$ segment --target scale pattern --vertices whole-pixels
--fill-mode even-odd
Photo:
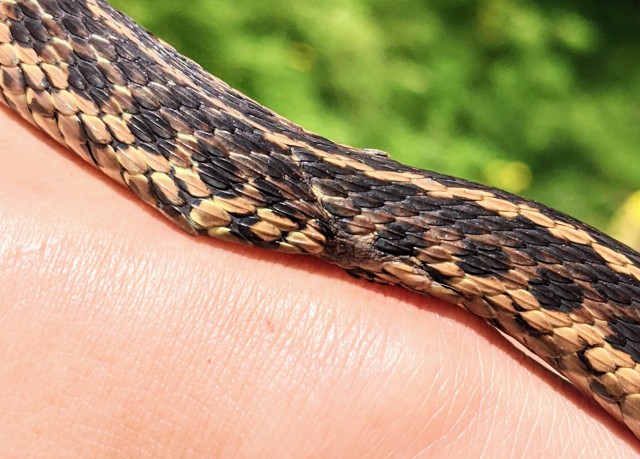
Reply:
[[[0,99],[22,117],[122,184],[188,232],[293,253],[311,254],[346,268],[353,275],[377,282],[394,284],[456,304],[483,318],[533,351],[640,436],[640,254],[586,225],[546,207],[489,187],[398,164],[381,151],[357,149],[340,145],[302,129],[227,86],[101,0],[0,0]]]

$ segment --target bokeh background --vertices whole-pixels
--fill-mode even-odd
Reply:
[[[356,146],[383,149],[402,162],[503,188],[555,207],[616,236],[639,249],[640,245],[640,3],[636,0],[539,0],[530,3],[517,0],[255,0],[111,0],[113,4],[225,81],[295,122],[332,139]]]

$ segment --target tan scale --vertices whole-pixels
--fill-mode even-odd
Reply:
[[[337,156],[328,156],[324,157],[324,161],[328,163],[345,169],[348,168],[352,168],[358,170],[364,170],[373,173],[377,172],[370,166],[365,165],[349,157],[336,155]],[[376,177],[373,175],[369,175],[373,178]]]
[[[320,232],[316,227],[317,221],[313,220],[309,220],[305,226],[299,231],[303,234],[323,245],[327,242],[326,238],[323,233]]]
[[[371,167],[366,165],[362,164],[360,170],[364,170],[364,175],[365,175],[371,178],[383,181],[390,181],[402,183],[407,183],[412,181],[418,178],[422,178],[422,176],[418,174],[410,173],[404,173],[389,171],[375,170],[371,170]]]
[[[39,65],[44,72],[43,64],[54,65],[59,65],[64,62],[57,52],[54,46],[48,44],[43,47],[40,57],[41,61]]]
[[[224,210],[218,206],[211,200],[202,200],[199,204],[192,209],[190,213],[190,218],[199,226],[206,229],[210,229],[216,227],[223,227],[228,225],[231,221],[231,216]]]
[[[275,212],[270,209],[266,208],[259,208],[257,212],[258,217],[267,222],[273,225],[280,230],[286,232],[294,231],[299,229],[298,225],[290,219],[276,214]]]
[[[242,216],[253,215],[256,211],[256,207],[245,199],[241,198],[223,198],[214,196],[213,201],[220,207],[231,214]]]
[[[133,101],[134,99],[129,89],[125,86],[117,85],[113,85],[114,93],[111,99],[113,105],[117,107],[117,113],[110,113],[117,115],[129,111],[135,107],[135,105]]]
[[[19,60],[17,54],[13,45],[6,43],[0,44],[0,65],[7,67],[14,67],[18,65],[20,61]],[[1,33],[1,27],[0,30]]]
[[[556,311],[549,311],[541,309],[535,309],[521,312],[520,315],[530,326],[541,332],[548,334],[552,333],[555,328],[566,327],[573,323],[567,315]]]
[[[62,134],[59,129],[59,126],[56,119],[52,117],[48,116],[44,116],[36,112],[31,112],[35,125],[39,127],[43,131],[52,138],[59,143],[66,146],[66,143]]]
[[[406,263],[390,262],[384,264],[383,267],[384,272],[388,273],[398,279],[398,281],[408,288],[417,291],[425,291],[431,283],[431,280],[418,271],[415,266],[410,266]]]
[[[464,278],[466,282],[473,284],[477,290],[486,296],[491,297],[502,294],[506,292],[507,288],[504,283],[500,282],[496,277],[484,277],[466,274]]]
[[[574,330],[579,334],[582,339],[584,339],[588,346],[602,346],[604,343],[604,335],[597,326],[589,324],[583,323],[579,323],[573,325]]]
[[[104,114],[106,115],[102,115],[102,120],[109,129],[114,138],[119,142],[128,145],[134,144],[137,141],[129,129],[125,121],[120,117],[108,114]],[[83,110],[85,113],[89,113],[87,111]],[[99,112],[96,105],[97,110],[99,114]]]
[[[169,120],[169,124],[176,132],[181,133],[188,133],[192,131],[192,128],[183,120],[172,115],[172,113],[167,110],[161,108],[158,113],[161,116]]]
[[[467,276],[463,277],[458,277],[454,278],[450,281],[450,285],[463,295],[468,298],[481,298],[484,293],[479,285]]]
[[[595,243],[591,245],[595,251],[607,262],[609,267],[614,270],[623,274],[626,274],[640,280],[640,269],[631,262],[625,255],[618,253],[607,247]]]
[[[634,394],[625,398],[622,402],[620,407],[621,409],[623,419],[625,423],[629,427],[635,432],[640,432],[640,395]]]
[[[179,189],[174,180],[167,174],[160,172],[153,172],[150,176],[152,183],[157,189],[163,200],[177,206],[180,206],[184,204],[184,200],[179,193]]]
[[[171,160],[177,165],[183,167],[188,167],[192,164],[191,157],[192,152],[197,152],[199,148],[197,140],[193,135],[181,133],[178,133],[176,139],[176,149],[174,153],[174,158]]]
[[[446,199],[453,199],[455,196],[452,192],[445,188],[444,190],[440,191],[438,190],[434,191],[430,191],[429,190],[428,195],[435,198]]]
[[[234,235],[230,228],[226,227],[214,227],[207,231],[208,236],[225,241],[230,242],[237,243],[241,243],[243,242],[238,236]]]
[[[44,73],[39,66],[22,63],[20,66],[25,80],[25,84],[31,89],[32,88],[39,91],[43,91],[47,88],[48,84],[47,79]]]
[[[450,251],[446,250],[443,246],[439,245],[435,245],[430,247],[417,249],[417,258],[429,264],[431,263],[447,261],[451,261],[453,257]]]
[[[128,91],[128,88],[126,87],[127,81],[125,76],[119,68],[114,66],[111,62],[103,58],[97,57],[97,67],[103,74],[110,83]]]
[[[24,95],[26,88],[21,68],[16,66],[16,67],[3,67],[0,74],[0,85],[5,93],[9,93],[24,97]]]
[[[566,240],[575,243],[585,245],[591,244],[595,242],[593,238],[585,231],[581,229],[575,228],[574,226],[561,222],[557,222],[555,227],[548,228],[548,231],[557,238]]]
[[[252,225],[249,229],[259,238],[265,242],[272,242],[277,240],[281,238],[282,232],[276,227],[270,223],[263,221],[259,221]]]
[[[77,116],[73,115],[70,116],[59,113],[57,117],[58,127],[64,138],[66,144],[86,161],[92,164],[92,161],[86,144],[87,140],[85,132],[80,120]]]
[[[178,179],[183,182],[187,192],[192,196],[200,198],[205,198],[210,197],[212,193],[209,188],[192,169],[174,166],[174,176]]]
[[[543,309],[539,309],[544,312],[548,319],[551,324],[552,322],[553,329],[563,327],[571,326],[574,322],[570,315],[562,311],[555,310],[549,309]]]
[[[414,180],[411,183],[416,186],[425,191],[429,192],[439,192],[444,191],[448,188],[435,180],[431,178],[426,177],[422,177],[422,178]]]
[[[640,367],[637,363],[632,367],[623,367],[616,369],[615,373],[621,386],[625,392],[629,394],[640,393]]]
[[[112,143],[113,139],[108,128],[101,118],[84,113],[80,113],[80,118],[84,126],[86,133],[90,140],[98,144],[106,145]]]
[[[34,49],[21,46],[16,46],[16,54],[21,63],[28,65],[35,65],[39,63],[40,59],[38,55]]]
[[[433,191],[444,191],[448,192],[452,196],[466,199],[474,202],[481,201],[488,197],[486,193],[481,190],[468,189],[464,188],[445,188],[441,190],[430,190]]]
[[[58,113],[68,116],[76,115],[79,112],[75,97],[67,90],[61,90],[59,91],[55,91],[51,93],[51,97],[54,107]]]
[[[236,191],[245,199],[252,204],[257,207],[263,207],[266,203],[264,195],[256,188],[250,183],[246,183],[239,187]]]
[[[77,90],[71,88],[70,92],[74,98],[79,111],[87,115],[93,116],[97,116],[101,115],[101,112],[97,105],[94,101],[87,98],[77,93]]]
[[[528,311],[540,309],[540,304],[533,294],[527,290],[523,289],[517,289],[513,290],[509,289],[506,292],[517,304],[520,308]]]
[[[440,263],[429,264],[429,267],[438,271],[440,274],[451,277],[463,277],[467,274],[455,263],[451,262],[444,262]]]
[[[286,240],[293,246],[299,248],[302,252],[312,254],[321,254],[324,250],[324,246],[317,241],[310,237],[306,234],[300,231],[295,231],[287,233]]]
[[[20,20],[22,17],[22,13],[18,5],[14,1],[8,0],[4,0],[0,5],[4,18],[8,18],[14,20]]]
[[[614,401],[619,401],[625,398],[629,395],[624,390],[614,373],[607,372],[606,373],[599,375],[594,378],[606,391],[608,399],[612,399]]]
[[[530,350],[547,362],[563,357],[563,352],[558,349],[557,343],[555,343],[550,335],[544,334],[539,336],[535,336],[528,334],[522,335],[522,343]],[[518,327],[514,329],[521,329]]]
[[[528,285],[531,275],[527,275],[523,268],[515,268],[517,269],[512,269],[504,273],[499,273],[499,281],[497,278],[496,280],[500,285],[493,288],[498,288],[506,290],[520,290],[524,289]]]
[[[66,89],[68,86],[68,71],[66,71],[66,66],[56,66],[47,63],[43,63],[39,66],[46,76],[48,81],[54,88],[61,89]]]
[[[545,215],[537,209],[531,206],[524,204],[519,204],[519,211],[520,215],[521,215],[537,225],[546,228],[550,228],[555,226],[555,221],[551,218]]]
[[[149,170],[149,166],[145,160],[145,156],[141,150],[137,148],[129,146],[130,147],[118,149],[115,154],[118,161],[122,168],[126,171],[133,174],[142,174]]]
[[[199,234],[197,230],[187,216],[183,215],[182,213],[178,214],[168,212],[163,208],[157,209],[169,220],[182,229],[190,235],[195,236]]]
[[[111,145],[103,145],[91,144],[91,151],[92,157],[95,161],[97,167],[107,175],[122,185],[126,185],[122,175],[122,166],[118,160],[117,155],[114,149]]]
[[[56,112],[48,92],[44,91],[37,91],[31,88],[27,88],[25,95],[27,104],[33,113],[53,118]]]
[[[131,173],[125,171],[122,175],[127,186],[139,197],[146,203],[156,208],[157,199],[152,190],[150,184],[145,175],[141,174]]]
[[[136,149],[139,155],[146,164],[148,165],[149,169],[167,174],[169,174],[173,170],[173,166],[166,158],[161,155],[148,151],[143,148],[127,147]]]
[[[369,235],[375,232],[375,226],[368,223],[365,219],[359,220],[357,218],[361,216],[355,216],[351,222],[345,223],[349,230],[349,233],[354,235],[361,236]]]
[[[0,43],[5,44],[9,44],[13,39],[9,28],[5,23],[1,22],[0,22]],[[12,47],[14,46],[12,45],[8,45]]]
[[[618,253],[611,249],[607,247],[603,246],[599,244],[593,244],[592,246],[595,251],[606,261],[611,264],[618,265],[622,267],[627,265],[632,264],[628,258],[622,254]]]
[[[504,312],[515,314],[517,310],[515,306],[512,298],[504,294],[488,296],[485,300],[495,308],[493,309],[498,309]]]
[[[633,360],[628,354],[624,352],[614,348],[607,342],[604,347],[611,354],[616,366],[619,368],[622,367],[630,368],[634,368],[636,364]]]
[[[559,346],[567,350],[568,353],[574,353],[584,349],[586,342],[572,326],[560,327],[553,330],[553,338]]]
[[[489,210],[495,211],[508,218],[512,218],[518,215],[519,209],[517,205],[504,199],[493,197],[485,197],[481,200],[477,201],[477,204],[486,209]]]
[[[276,241],[278,242],[275,242],[276,249],[275,250],[288,254],[295,255],[301,254],[305,253],[303,252],[298,248],[287,242],[280,241]]]

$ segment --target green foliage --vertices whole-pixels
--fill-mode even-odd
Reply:
[[[634,0],[603,2],[599,0],[540,0],[532,3],[519,0],[251,0],[193,0],[185,3],[172,0],[113,0],[114,4],[222,79],[299,124],[343,143],[387,150],[397,159],[417,166],[499,186],[543,202],[605,229],[616,208],[640,186],[640,5]]]

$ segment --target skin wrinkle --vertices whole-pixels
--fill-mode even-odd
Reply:
[[[8,284],[3,283],[2,315],[8,319],[0,336],[20,344],[21,352],[3,348],[9,360],[22,359],[26,372],[33,372],[32,362],[40,362],[37,380],[16,376],[15,399],[13,412],[25,412],[18,400],[31,399],[52,381],[59,380],[70,390],[60,392],[67,405],[80,398],[87,401],[74,409],[72,418],[62,405],[37,413],[43,434],[36,442],[43,450],[54,445],[82,457],[83,440],[92,439],[90,448],[104,444],[104,450],[126,455],[151,456],[176,450],[162,448],[166,427],[180,423],[170,448],[188,448],[199,453],[221,444],[219,452],[246,456],[255,451],[288,452],[303,451],[309,442],[317,453],[344,450],[355,443],[363,453],[375,439],[367,440],[365,429],[340,428],[341,436],[332,436],[345,417],[351,426],[370,413],[366,400],[359,399],[359,372],[340,372],[339,357],[329,366],[315,369],[317,401],[308,400],[302,411],[281,410],[288,384],[296,384],[290,368],[283,368],[276,382],[261,380],[263,370],[283,361],[281,355],[313,356],[294,347],[307,345],[303,338],[325,334],[327,324],[317,324],[322,312],[309,316],[302,291],[320,292],[316,311],[333,311],[329,319],[351,325],[353,313],[374,324],[392,320],[397,325],[381,329],[407,347],[397,368],[405,368],[384,383],[388,392],[421,409],[401,433],[388,430],[387,442],[376,446],[392,448],[393,438],[406,439],[395,451],[424,451],[424,442],[441,445],[431,451],[476,451],[485,435],[478,431],[436,440],[423,427],[443,420],[430,417],[442,406],[453,420],[456,409],[450,402],[466,394],[466,388],[477,381],[480,370],[464,351],[479,345],[505,366],[496,374],[515,373],[526,393],[546,389],[550,397],[587,423],[594,410],[581,411],[584,404],[575,397],[563,400],[564,385],[558,392],[539,371],[525,377],[513,351],[505,351],[499,338],[444,304],[431,305],[427,299],[350,280],[333,268],[295,258],[233,249],[228,244],[200,243],[180,233],[133,202],[127,193],[112,194],[114,188],[85,168],[74,165],[62,151],[51,151],[33,132],[4,119],[0,125],[8,132],[26,132],[21,151],[29,151],[29,167],[12,165],[13,150],[2,150],[7,167],[0,172],[10,194],[20,192],[20,201],[1,193],[3,237],[11,247],[33,232],[48,240],[49,235],[69,234],[56,262],[80,257],[77,249],[118,251],[122,259],[150,252],[169,252],[157,262],[192,267],[188,276],[176,270],[170,293],[180,298],[157,315],[159,305],[139,304],[131,308],[115,307],[88,284],[86,295],[77,290],[75,311],[68,306],[59,285],[38,286],[38,271],[22,278],[22,292],[7,292]],[[298,334],[271,350],[248,339],[245,327],[262,310],[280,314],[271,320]],[[279,439],[270,438],[263,426],[292,426],[292,418],[321,420],[293,427],[309,429],[301,442],[294,431]],[[11,424],[5,423],[7,411],[0,409],[0,424],[12,426],[10,431],[0,431],[0,443],[10,449],[29,417],[13,417]],[[602,416],[592,426],[610,441],[617,437],[617,447],[607,449],[612,457],[617,448],[624,458],[624,433],[601,426]],[[377,413],[382,426],[405,415],[392,403],[384,407],[382,398]],[[279,279],[299,287],[284,302],[271,302],[284,289],[267,285]],[[29,290],[40,306],[14,311],[10,305]],[[156,390],[194,395],[170,399],[176,406],[158,403]],[[547,419],[536,438],[555,439],[558,432]],[[76,372],[82,369],[87,376],[69,385],[69,373],[54,370],[59,365]],[[15,265],[8,269],[4,257],[0,264],[0,279],[18,275]],[[552,447],[561,449],[569,441],[577,450],[582,442],[569,436]],[[252,272],[263,271],[263,277],[245,276],[232,283],[233,273]],[[514,449],[518,435],[503,439],[502,449]],[[192,294],[194,277],[209,287]],[[486,392],[488,407],[500,403],[491,391]],[[445,375],[461,371],[456,388]],[[83,427],[78,430],[65,430],[73,418]],[[183,424],[185,410],[192,413],[190,427]],[[0,365],[0,385],[10,369]],[[87,208],[87,200],[102,203],[98,209]],[[161,276],[170,271],[150,263],[149,269],[158,269]],[[505,425],[513,424],[513,414],[506,413]],[[113,246],[99,244],[101,238],[115,241]],[[299,367],[314,369],[303,360],[297,360]],[[85,227],[94,238],[81,239]],[[337,387],[337,380],[348,391],[348,397]],[[257,304],[254,291],[266,296]],[[40,176],[51,185],[43,191]],[[428,356],[420,363],[415,355]],[[158,235],[149,241],[148,232]],[[218,274],[230,267],[230,274]],[[202,366],[208,358],[214,364]],[[597,445],[588,452],[598,453]]]
[[[464,395],[459,390],[455,397],[458,402],[451,405],[459,405],[450,411],[448,422],[450,426],[444,437],[461,438],[468,434],[468,432],[475,430],[477,416],[483,401],[482,397],[477,396],[482,393],[484,388],[480,385],[473,384]],[[471,379],[467,372],[468,370],[466,366],[460,366],[455,373],[454,386],[460,388],[464,384]],[[484,364],[480,362],[479,374],[482,374]]]
[[[478,387],[486,387],[499,398],[505,387],[509,385],[509,378],[507,374],[504,387],[502,384],[492,384],[496,377],[495,373],[496,361],[493,359],[485,359],[481,356],[477,354],[478,349],[472,349],[473,354],[468,356],[468,358],[477,358],[482,368],[478,382]],[[499,437],[493,440],[500,444],[501,440],[499,432],[505,431],[504,420],[500,418],[499,413],[496,413],[496,407],[484,404],[490,415],[489,419],[494,419],[493,423],[494,427],[491,428],[486,420],[479,419],[477,422],[485,424],[488,434],[493,437],[497,432]],[[479,457],[483,457],[490,442],[487,441]],[[480,398],[482,404],[484,399]],[[517,429],[521,431],[522,429]]]

